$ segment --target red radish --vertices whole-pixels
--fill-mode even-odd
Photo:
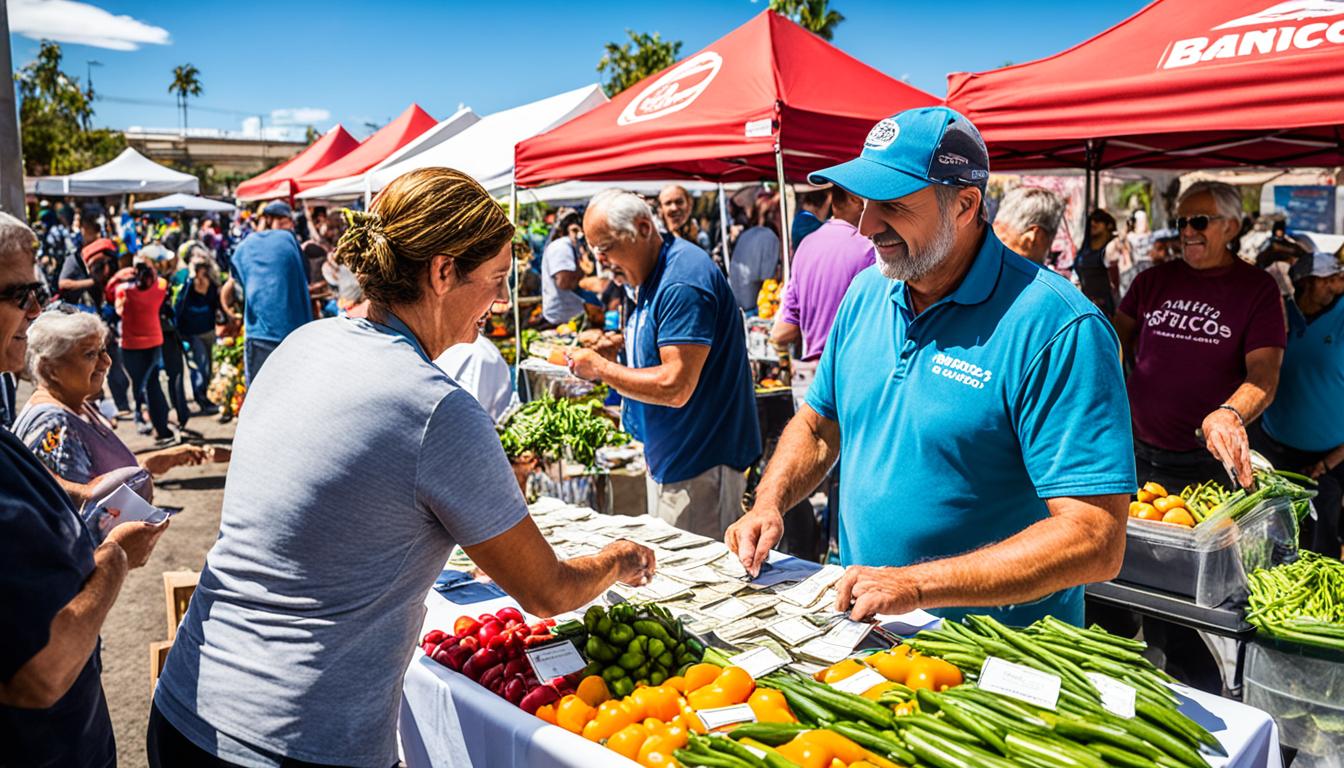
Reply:
[[[536,710],[547,704],[551,704],[559,700],[560,696],[556,689],[542,685],[529,690],[519,702],[519,707],[529,714],[535,714]]]

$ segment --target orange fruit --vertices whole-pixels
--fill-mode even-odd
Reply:
[[[684,676],[685,686],[684,692],[688,693],[714,682],[723,669],[710,663],[697,663],[689,668]]]
[[[1136,494],[1137,501],[1140,503],[1151,503],[1158,496],[1146,490],[1140,489]]]
[[[1133,517],[1137,515],[1137,510],[1142,507],[1145,502],[1141,501],[1133,501],[1129,503],[1128,512],[1129,516]]]
[[[1180,496],[1166,496],[1154,500],[1152,504],[1160,513],[1165,514],[1171,510],[1185,507],[1185,502]]]
[[[1195,521],[1189,511],[1180,507],[1169,510],[1162,518],[1162,522],[1181,525],[1188,527],[1194,527]]]
[[[1142,504],[1138,509],[1134,516],[1146,520],[1162,520],[1162,514],[1151,504]]]
[[[632,760],[637,759],[640,749],[649,736],[648,729],[641,724],[635,723],[626,726],[609,737],[606,743],[606,747]]]
[[[1146,491],[1154,496],[1154,498],[1163,497],[1169,495],[1165,487],[1155,482],[1150,481],[1145,483],[1142,490]]]

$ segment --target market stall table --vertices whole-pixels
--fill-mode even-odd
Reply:
[[[449,766],[571,766],[575,768],[634,765],[630,761],[560,728],[544,723],[457,673],[429,659],[418,649],[405,677],[399,729],[407,768],[441,768]],[[1229,758],[1210,758],[1213,768],[1282,768],[1276,727],[1269,715],[1236,702],[1183,687],[1176,688],[1184,701],[1180,710],[1206,727],[1228,751]],[[516,602],[491,587],[472,588],[474,601],[453,602],[432,589],[425,600],[426,614],[423,631],[451,626],[456,617],[493,611]],[[772,552],[772,562],[786,557]]]

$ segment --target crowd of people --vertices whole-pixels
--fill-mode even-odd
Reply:
[[[858,618],[925,608],[949,618],[982,611],[1019,626],[1047,615],[1084,623],[1083,585],[1113,578],[1121,569],[1130,496],[1141,482],[1251,484],[1250,449],[1322,481],[1308,545],[1338,557],[1344,425],[1319,407],[1344,395],[1342,258],[1288,232],[1270,234],[1261,265],[1240,258],[1241,196],[1225,183],[1197,182],[1181,192],[1169,230],[1149,231],[1146,215],[1089,212],[1086,238],[1069,275],[1046,267],[1066,206],[1056,194],[1027,186],[1007,192],[990,217],[988,152],[974,124],[946,107],[911,109],[877,123],[856,159],[812,173],[786,234],[776,189],[750,188],[733,195],[725,228],[682,186],[665,187],[654,200],[613,188],[523,237],[478,182],[450,168],[419,169],[394,180],[365,211],[293,210],[281,201],[232,222],[178,226],[179,242],[109,209],[59,210],[41,232],[0,213],[0,370],[31,376],[36,390],[0,437],[5,584],[0,611],[11,628],[0,652],[0,733],[20,764],[112,764],[116,755],[100,678],[99,631],[129,570],[143,565],[168,526],[87,518],[88,503],[122,482],[152,499],[154,478],[183,465],[229,461],[220,528],[155,692],[146,736],[150,765],[394,765],[399,686],[423,619],[423,599],[455,545],[531,614],[549,615],[579,608],[616,582],[642,584],[656,569],[652,551],[621,539],[586,557],[561,561],[535,527],[494,425],[515,399],[506,366],[480,328],[490,313],[508,309],[514,270],[541,295],[531,325],[588,324],[605,343],[566,349],[571,374],[606,384],[622,398],[622,427],[644,443],[648,512],[682,529],[722,539],[753,576],[785,533],[785,515],[820,489],[830,489],[842,565],[836,608]],[[750,497],[745,474],[764,452],[745,334],[758,294],[792,253],[792,270],[770,338],[792,353],[797,409]],[[230,451],[181,441],[213,373],[211,348],[223,334],[240,339],[247,403]],[[1154,623],[1144,633],[1182,680],[1218,690],[1194,638]],[[161,438],[155,452],[134,455],[114,433],[120,416]],[[1291,289],[1288,294],[1267,268],[1279,263]]]

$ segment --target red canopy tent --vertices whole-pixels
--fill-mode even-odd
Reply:
[[[437,124],[436,120],[416,104],[412,104],[398,117],[367,138],[354,149],[338,159],[306,174],[296,180],[296,191],[300,192],[334,180],[363,173]]]
[[[337,160],[354,150],[360,144],[339,123],[310,146],[288,161],[242,183],[234,193],[237,198],[243,200],[260,200],[292,197],[298,191],[296,180]]]
[[[993,170],[1081,167],[1093,171],[1121,166],[1182,169],[1252,165],[1293,166],[1344,165],[1344,0],[1226,0],[1218,3],[1183,0],[1157,0],[1126,20],[1083,43],[1046,59],[977,74],[949,74],[948,104],[973,120],[987,141]]]
[[[907,108],[941,103],[937,98],[867,66],[781,16],[767,11],[695,54],[625,90],[608,103],[516,146],[516,184],[525,188],[563,180],[619,180],[689,178],[725,182],[773,179],[805,180],[807,172],[855,157],[874,122]]]

